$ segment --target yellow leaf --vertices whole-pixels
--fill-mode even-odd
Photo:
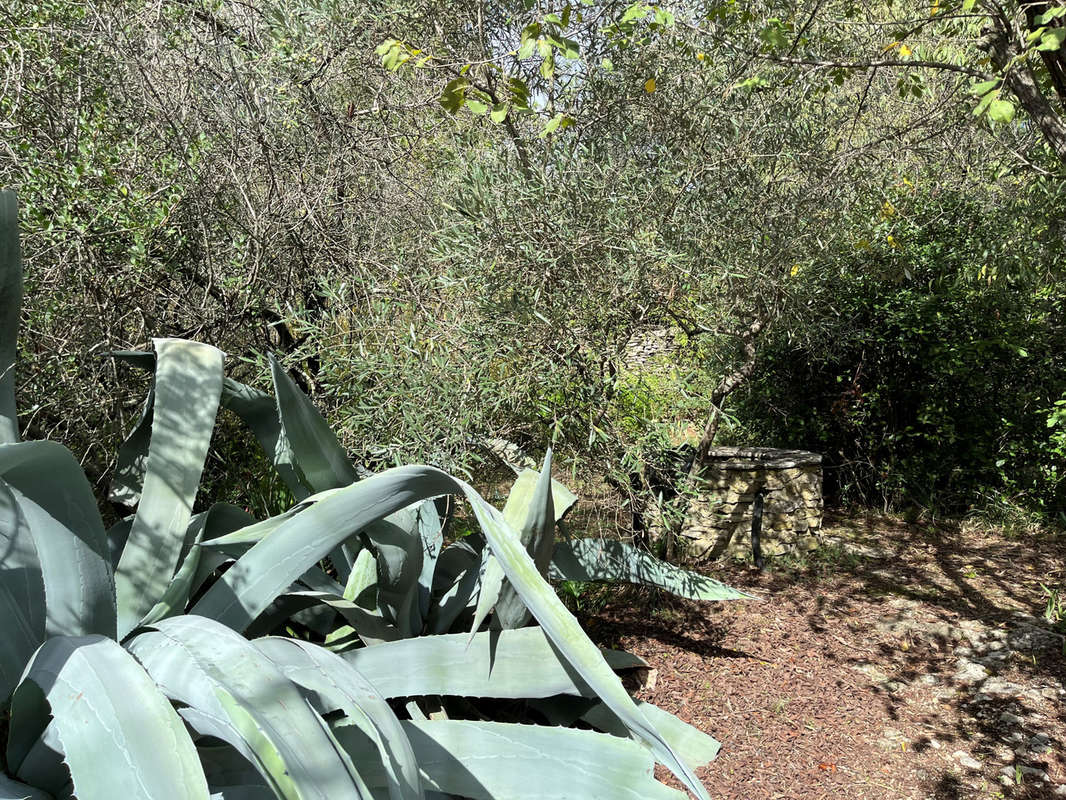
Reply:
[[[900,245],[894,237],[890,233],[886,238],[888,244],[894,249],[899,249]]]
[[[882,207],[882,213],[883,217],[888,218],[892,217],[896,214],[896,210],[891,201],[885,200]]]
[[[790,273],[791,277],[795,277],[800,271],[800,266],[798,263],[791,266]]]
[[[701,52],[696,55],[697,60],[702,61],[706,59],[705,53]]]
[[[940,9],[940,0],[933,0],[931,9],[930,16],[935,16],[939,13]]]
[[[644,87],[645,91],[650,94],[654,92],[656,88],[656,81],[654,78],[650,78],[645,82]]]
[[[904,44],[900,44],[899,48],[899,52],[902,57],[907,58],[912,54],[912,50],[908,46]]]
[[[882,53],[886,53],[899,46],[901,42],[895,41],[884,47]]]

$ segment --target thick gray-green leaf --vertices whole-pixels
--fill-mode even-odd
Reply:
[[[419,577],[422,571],[423,545],[419,530],[419,506],[410,506],[393,513],[385,518],[371,523],[364,528],[361,535],[368,539],[376,551],[378,603],[381,614],[405,636],[417,636],[423,624],[419,608]]]
[[[519,531],[522,542],[532,557],[539,572],[543,575],[547,574],[555,541],[555,525],[566,510],[556,512],[554,504],[555,487],[557,483],[551,477],[551,452],[549,448],[540,473],[524,472],[518,476],[503,510],[504,518]],[[501,626],[505,628],[516,628],[525,625],[531,615],[511,585],[504,581],[496,607],[496,614]],[[510,506],[514,509],[508,517]]]
[[[451,695],[475,697],[518,698],[546,697],[559,694],[595,696],[586,682],[563,660],[540,628],[531,627],[514,630],[480,632],[472,636],[466,633],[418,637],[343,652],[339,655],[355,667],[387,698],[430,695]],[[600,658],[618,669],[646,666],[645,662],[631,654],[615,651],[603,651]]]
[[[551,587],[539,573],[535,564],[499,511],[489,505],[472,489],[465,492],[491,548],[520,597],[565,659],[599,697],[623,722],[631,734],[649,746],[659,760],[673,772],[693,794],[702,800],[709,800],[706,790],[688,765],[681,760],[651,722],[642,714],[594,644],[589,640],[576,619],[564,606]]]
[[[205,548],[220,550],[235,557],[239,557],[273,530],[322,499],[336,493],[339,489],[332,489],[306,497],[284,512],[261,521],[253,523],[224,535],[203,542]]]
[[[142,495],[132,527],[115,573],[120,637],[128,634],[163,597],[178,567],[214,425],[222,386],[223,353],[212,346],[175,339],[156,339],[155,397],[150,445]]]
[[[348,537],[371,523],[414,503],[457,490],[458,483],[445,473],[432,467],[412,466],[391,469],[343,488],[291,518],[268,534],[243,555],[208,591],[194,608],[194,613],[215,619],[237,630],[242,630],[305,571],[317,563]]]
[[[424,621],[428,619],[432,591],[437,561],[444,547],[442,525],[439,513],[433,500],[425,500],[418,507],[418,530],[422,546],[422,566],[418,579],[418,605],[420,618]]]
[[[570,666],[624,722],[631,733],[650,746],[662,763],[672,770],[698,798],[707,799],[706,790],[641,712],[572,614],[564,607],[500,512],[485,502],[471,486],[429,466],[395,468],[346,487],[280,526],[249,550],[216,582],[193,610],[240,631],[298,576],[357,530],[402,508],[441,494],[462,493],[467,497],[492,550],[512,585]]]
[[[227,378],[224,382],[221,404],[238,415],[254,434],[265,454],[297,501],[303,500],[311,492],[293,465],[293,454],[285,438],[279,418],[277,400],[271,395]]]
[[[262,776],[280,797],[329,800],[365,797],[358,787],[360,779],[337,751],[335,742],[319,717],[296,688],[269,659],[238,634],[209,619],[187,616],[164,619],[136,637],[127,645],[167,696],[187,706],[182,716],[197,728],[231,744],[253,761]]]
[[[0,774],[0,800],[52,800],[52,796],[44,791],[19,782]]]
[[[139,502],[142,492],[150,445],[155,393],[154,388],[149,391],[136,424],[119,448],[108,497],[111,502],[123,505],[132,509]]]
[[[609,798],[613,800],[680,800],[684,795],[654,780],[654,763],[647,750],[635,742],[591,731],[534,725],[444,720],[403,722],[428,788],[479,800],[558,800],[562,798]],[[336,726],[337,736],[357,760],[368,748],[363,736],[349,725]],[[371,780],[381,780],[378,775],[370,775]]]
[[[717,756],[721,746],[714,738],[654,705],[637,700],[637,705],[648,719],[654,724],[682,759],[691,767],[695,769],[705,766]],[[600,730],[617,736],[628,737],[628,731],[615,714],[602,703],[598,703],[582,715],[582,719]]]
[[[114,638],[116,634],[116,616],[113,578],[106,536],[91,488],[80,466],[69,451],[59,444],[44,440],[0,445],[0,477],[6,481],[20,509],[34,542],[45,586],[46,605],[46,636],[101,634]]]
[[[136,661],[113,640],[102,636],[51,638],[39,649],[28,666],[22,684],[30,683],[45,694],[52,716],[52,726],[68,766],[76,795],[82,800],[111,800],[115,798],[174,800],[181,798],[207,800],[207,784],[191,739],[174,709]],[[38,713],[23,713],[24,706],[13,702],[11,728],[26,726],[43,734],[49,720]],[[9,764],[17,774],[19,764]]]
[[[20,678],[27,662],[45,638],[45,590],[41,567],[31,533],[14,495],[4,480],[0,479],[0,642],[0,706],[4,705]]]
[[[17,353],[17,340],[23,288],[18,221],[18,206],[15,192],[3,190],[0,194],[0,443],[14,443],[19,441],[19,432],[15,393],[15,364]]]
[[[556,580],[587,581],[620,581],[657,587],[681,597],[698,600],[718,600],[751,599],[749,595],[708,577],[662,561],[646,551],[624,542],[594,538],[586,538],[557,543],[552,564],[551,577]]]
[[[357,472],[332,430],[318,411],[282,368],[272,354],[269,358],[283,434],[293,453],[295,465],[312,491],[317,492],[348,485],[358,480]]]
[[[367,644],[375,644],[385,641],[394,641],[401,638],[399,631],[376,612],[365,609],[357,604],[331,592],[303,591],[294,591],[279,596],[268,608],[247,630],[249,636],[268,634],[283,624],[290,618],[297,618],[301,611],[323,605],[341,615],[351,628],[358,633],[360,639]],[[338,631],[333,631],[326,640],[337,638]]]
[[[384,698],[366,678],[340,657],[310,643],[274,637],[255,640],[254,645],[275,663],[288,678],[311,693],[317,709],[323,715],[340,710],[376,744],[377,760],[384,766],[391,800],[419,800],[423,797],[416,759],[398,719]]]
[[[551,450],[547,451],[543,468],[537,473],[531,469],[524,470],[515,481],[503,507],[503,518],[517,531],[519,540],[536,562],[538,550],[550,548],[554,540],[555,523],[551,489]],[[488,615],[495,607],[501,628],[519,628],[529,621],[529,612],[513,589],[507,587],[503,577],[503,569],[494,556],[488,555],[481,578],[481,589],[478,594],[478,607],[474,609],[471,631],[480,629]],[[547,573],[547,561],[543,570]]]
[[[245,527],[254,522],[252,517],[237,506],[225,503],[216,503],[207,511],[193,516],[185,536],[185,545],[180,556],[180,566],[160,600],[147,612],[141,624],[149,624],[173,615],[184,613],[191,595],[198,586],[196,582],[203,552],[200,546],[202,540],[214,538]]]

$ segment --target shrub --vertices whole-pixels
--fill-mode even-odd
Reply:
[[[617,579],[652,583],[693,598],[724,599],[744,596],[712,580],[671,567],[619,542],[555,541],[556,521],[577,499],[550,477],[550,453],[541,471],[520,474],[501,513],[468,485],[431,466],[405,466],[361,478],[318,412],[273,359],[273,396],[223,377],[223,353],[212,347],[178,339],[156,339],[154,353],[126,352],[114,356],[152,372],[153,382],[142,417],[120,449],[111,500],[135,511],[106,530],[88,482],[68,449],[48,441],[19,441],[13,374],[20,282],[15,201],[10,193],[0,195],[0,575],[0,700],[8,710],[0,798],[371,798],[421,798],[435,792],[482,799],[502,796],[677,797],[679,793],[653,779],[653,757],[671,769],[695,796],[707,797],[693,770],[715,757],[719,743],[652,705],[633,701],[615,671],[643,663],[628,653],[599,651],[559,600],[544,576],[576,581]],[[258,521],[238,506],[219,502],[196,514],[193,508],[219,405],[232,410],[249,426],[297,503],[283,513]],[[482,531],[447,545],[434,499],[453,494],[465,496]]]

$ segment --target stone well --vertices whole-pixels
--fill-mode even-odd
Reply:
[[[812,452],[766,448],[722,447],[711,449],[701,475],[697,495],[689,503],[678,541],[679,555],[686,561],[706,561],[727,554],[750,558],[752,507],[756,494],[762,487],[766,489],[760,537],[763,554],[768,556],[814,549],[818,546],[817,534],[823,521],[821,455]]]

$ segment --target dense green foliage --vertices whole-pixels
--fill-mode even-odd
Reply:
[[[269,349],[336,422],[339,439],[356,462],[373,468],[422,460],[477,479],[484,476],[483,438],[509,438],[533,452],[550,445],[575,473],[648,492],[630,478],[677,441],[697,442],[712,418],[731,441],[825,449],[851,500],[964,508],[1000,496],[1042,512],[1055,512],[1062,436],[1052,358],[1038,360],[1055,337],[1061,201],[1062,15],[1039,19],[1017,3],[937,2],[928,7],[840,2],[715,5],[464,3],[450,6],[317,0],[153,4],[138,0],[78,4],[13,0],[0,15],[5,92],[0,101],[0,183],[20,190],[28,248],[25,322],[38,338],[23,347],[19,388],[37,404],[21,411],[20,430],[31,439],[52,436],[71,446],[102,495],[115,465],[113,446],[138,412],[141,388],[119,365],[82,355],[146,346],[151,334],[206,340],[234,356],[234,375],[250,384],[267,378]],[[204,480],[234,500],[251,484],[263,512],[285,509],[288,491],[234,444],[238,423],[229,416],[209,453]],[[921,378],[935,350],[937,381],[903,383],[897,372],[864,366],[864,415],[833,416],[832,386],[855,375],[867,323],[875,340],[907,334],[898,369]],[[676,346],[648,370],[625,361],[633,338],[664,328]],[[995,382],[1001,352],[1021,359],[1009,375],[1021,398],[1008,401]],[[805,392],[815,406],[782,424],[770,409],[798,402]],[[1019,325],[982,328],[981,308],[997,309]],[[757,394],[737,405],[735,389],[754,376]],[[973,429],[987,441],[944,448]],[[1032,35],[995,39],[1004,24]],[[927,296],[951,310],[938,323]],[[963,405],[949,387],[958,378],[969,400]]]
[[[542,469],[519,474],[501,513],[464,482],[428,465],[399,467],[361,478],[323,419],[274,359],[272,396],[223,376],[223,354],[214,347],[178,339],[156,339],[154,351],[113,354],[154,375],[143,415],[120,449],[110,497],[132,513],[106,530],[88,482],[69,450],[50,441],[20,441],[15,417],[13,346],[0,351],[0,633],[0,704],[6,723],[0,731],[0,798],[53,798],[298,798],[557,797],[679,798],[684,795],[654,779],[654,758],[671,769],[694,796],[708,798],[693,770],[716,756],[719,743],[662,710],[633,701],[614,671],[644,664],[637,656],[597,649],[545,579],[645,582],[690,598],[724,600],[747,596],[710,579],[660,562],[629,545],[555,540],[556,524],[577,499],[552,479],[550,453]],[[193,507],[220,403],[240,416],[297,502],[281,514],[259,521],[237,506],[219,502],[194,515]],[[2,192],[0,207],[0,341],[15,344],[21,276],[14,195]],[[465,496],[480,533],[448,543],[435,499]]]
[[[1018,208],[989,209],[968,198],[918,196],[898,200],[891,220],[900,248],[871,264],[862,250],[856,253],[866,263],[845,269],[826,283],[835,301],[827,307],[810,309],[804,325],[817,335],[800,338],[780,328],[763,349],[753,384],[738,413],[753,437],[787,442],[828,454],[831,467],[827,474],[836,493],[851,501],[899,508],[914,504],[959,512],[992,500],[1040,510],[1052,518],[1066,510],[1066,484],[1062,461],[1060,408],[1066,395],[1066,288],[1045,260],[1062,258],[1061,214],[1038,216],[1029,198],[1013,200],[1029,213],[1024,238],[1012,226]],[[953,223],[931,228],[923,221],[937,213]]]

